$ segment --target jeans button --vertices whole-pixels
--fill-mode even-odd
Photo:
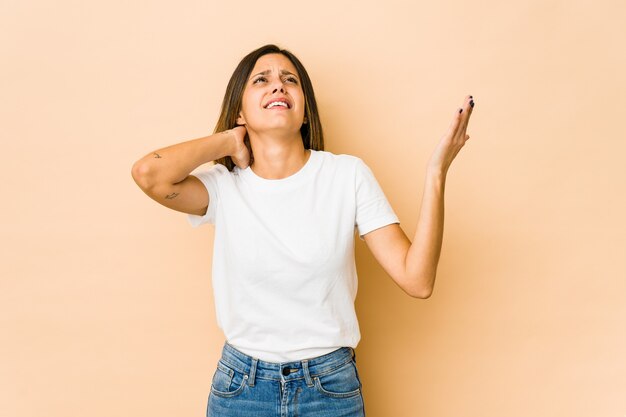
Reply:
[[[283,376],[288,376],[290,373],[290,369],[288,368],[283,368],[282,373]]]

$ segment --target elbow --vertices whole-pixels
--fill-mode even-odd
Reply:
[[[427,299],[431,297],[434,288],[430,287],[428,288],[423,288],[416,290],[412,290],[409,294],[411,297],[419,299]]]
[[[143,190],[149,190],[153,186],[153,182],[151,179],[152,175],[152,171],[148,164],[146,164],[143,160],[139,160],[133,164],[131,171],[132,177],[136,184]]]
[[[429,279],[423,279],[416,278],[411,281],[413,284],[409,286],[405,290],[407,294],[414,298],[422,299],[426,299],[430,298],[433,292],[434,286],[435,276]]]

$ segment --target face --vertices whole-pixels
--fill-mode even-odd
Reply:
[[[281,54],[274,53],[264,55],[258,59],[246,84],[243,94],[242,104],[237,123],[245,125],[248,131],[264,132],[273,130],[298,132],[304,120],[304,113],[305,101],[300,79],[296,69],[289,59]],[[277,99],[282,99],[288,107],[279,104],[266,108],[269,103]]]

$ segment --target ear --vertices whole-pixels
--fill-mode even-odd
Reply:
[[[243,113],[239,112],[239,115],[236,121],[237,125],[244,125],[246,124],[245,119],[242,114]]]

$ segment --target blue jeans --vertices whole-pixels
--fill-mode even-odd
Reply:
[[[278,363],[259,360],[245,354],[226,342],[212,380],[206,413],[208,417],[365,417],[361,382],[357,371],[354,350],[350,347],[343,347],[325,355],[294,362]]]

